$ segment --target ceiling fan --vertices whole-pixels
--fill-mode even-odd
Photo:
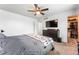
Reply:
[[[50,9],[46,8],[42,9],[42,8],[37,5],[39,4],[34,4],[34,9],[30,10],[27,11],[30,12],[35,12],[34,16],[35,15],[39,15],[37,14],[46,15],[42,12],[49,10]]]

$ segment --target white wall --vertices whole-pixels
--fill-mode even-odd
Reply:
[[[79,4],[76,9],[76,13],[79,17]]]
[[[37,33],[37,30],[35,26],[38,24],[34,24],[37,22],[36,19],[31,18],[27,17],[17,14],[11,13],[6,11],[0,10],[0,29],[3,29],[5,31],[4,34],[9,36],[13,35],[17,35],[24,34],[35,33],[33,32]]]
[[[60,31],[60,37],[62,38],[62,42],[67,42],[67,20],[68,16],[76,15],[75,14],[75,12],[73,11],[65,11],[67,12],[63,12],[58,14],[53,15],[50,17],[48,17],[50,18],[42,22],[43,28],[43,29],[47,28],[45,26],[45,21],[49,20],[58,19],[58,28]]]

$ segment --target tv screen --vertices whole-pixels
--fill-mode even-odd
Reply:
[[[46,27],[58,27],[58,22],[55,20],[51,20],[53,21],[46,21]]]

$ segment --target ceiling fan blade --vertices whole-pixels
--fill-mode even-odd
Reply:
[[[38,4],[34,4],[35,8],[38,8]]]
[[[46,11],[50,9],[46,8],[44,9],[40,10],[42,11]]]
[[[40,7],[37,8],[40,9]]]
[[[29,12],[36,12],[33,10],[26,10]]]
[[[44,13],[40,13],[43,15],[44,15]]]

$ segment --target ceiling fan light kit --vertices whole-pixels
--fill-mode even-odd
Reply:
[[[40,12],[41,11],[36,11],[36,15],[37,13],[39,16]]]

